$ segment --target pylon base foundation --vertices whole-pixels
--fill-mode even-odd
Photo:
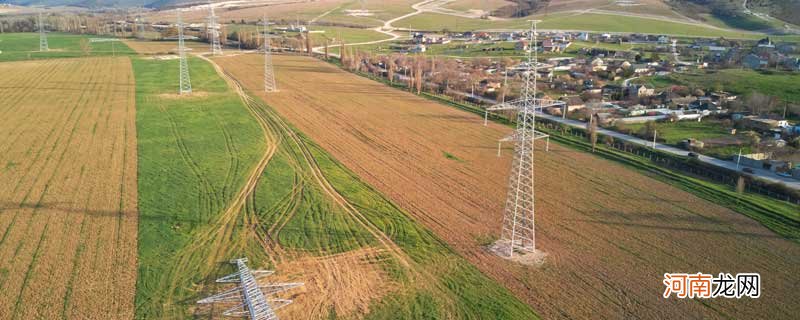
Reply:
[[[515,250],[513,254],[509,256],[509,251],[511,244],[508,240],[498,240],[486,248],[494,254],[505,259],[513,261],[521,264],[533,266],[540,266],[544,264],[547,253],[540,250],[534,249],[533,251],[519,250]]]

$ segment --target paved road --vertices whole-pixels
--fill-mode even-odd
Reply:
[[[782,183],[795,190],[800,190],[800,181],[792,178],[777,175],[769,170],[749,168],[753,170],[753,174],[743,173],[763,180],[775,183]],[[653,148],[653,141],[649,141],[614,131],[602,128],[598,128],[598,133],[613,137],[616,139],[643,146]],[[705,163],[724,168],[736,171],[740,171],[743,167],[738,168],[735,162],[723,160],[699,154],[697,159]],[[559,117],[543,113],[537,113],[537,117],[539,117],[578,128],[586,129],[586,123],[574,120]],[[689,151],[666,145],[659,143],[655,143],[655,149],[679,156],[688,156]],[[450,91],[450,93],[460,94],[464,96],[482,101],[489,104],[496,104],[498,103],[494,100],[463,92]]]

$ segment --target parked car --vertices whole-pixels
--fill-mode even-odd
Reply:
[[[695,152],[691,152],[687,154],[689,155],[688,156],[692,158],[697,158],[699,157],[698,154],[694,153]]]
[[[744,172],[753,174],[754,173],[753,169],[749,168],[743,168],[742,171]]]

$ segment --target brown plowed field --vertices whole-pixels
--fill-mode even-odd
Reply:
[[[137,174],[134,79],[129,58],[93,58],[0,63],[0,194],[0,319],[132,319],[135,288],[137,245]]]
[[[781,238],[751,219],[619,165],[587,154],[556,146],[536,159],[538,247],[550,255],[540,268],[520,266],[486,253],[480,244],[499,234],[511,150],[506,149],[502,158],[496,158],[496,141],[511,130],[495,123],[483,128],[480,117],[447,107],[342,71],[336,67],[304,56],[277,56],[274,60],[280,93],[262,94],[262,57],[256,54],[216,59],[219,64],[359,176],[394,200],[482,271],[501,282],[546,318],[783,318],[791,318],[799,312],[800,245]],[[761,299],[678,300],[661,298],[664,288],[661,282],[665,272],[743,273],[760,272],[763,278]]]

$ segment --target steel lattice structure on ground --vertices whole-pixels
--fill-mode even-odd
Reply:
[[[216,16],[213,4],[209,0],[209,9],[208,26],[208,30],[207,30],[211,46],[212,55],[222,55],[223,53],[220,41],[220,26],[217,21],[218,16]]]
[[[548,135],[535,130],[535,121],[536,113],[544,108],[555,106],[563,106],[563,102],[537,98],[537,87],[538,53],[536,21],[532,21],[530,33],[530,41],[533,46],[528,52],[528,68],[526,74],[521,98],[517,100],[503,103],[487,108],[486,115],[488,119],[488,112],[495,111],[513,110],[517,112],[516,123],[516,128],[512,134],[500,141],[513,141],[515,145],[513,160],[504,212],[501,237],[495,244],[496,251],[505,257],[512,258],[516,252],[527,253],[536,253],[535,232],[534,152],[535,141],[541,139],[549,139]]]
[[[278,90],[277,83],[275,79],[274,71],[273,66],[271,55],[271,51],[270,38],[268,31],[268,21],[265,15],[263,19],[263,24],[264,28],[263,33],[263,39],[264,39],[262,48],[264,53],[264,86],[265,92],[277,92]]]
[[[43,20],[41,12],[40,11],[38,18],[38,24],[40,39],[40,46],[39,51],[49,51],[49,47],[47,38],[46,33],[44,27]]]
[[[187,94],[192,92],[192,88],[191,83],[187,58],[186,55],[186,50],[184,41],[183,24],[180,10],[178,10],[177,19],[178,36],[179,66],[180,77],[179,82],[179,94]]]
[[[283,299],[266,299],[267,296],[297,287],[302,286],[302,283],[280,283],[263,285],[257,284],[257,279],[270,275],[275,272],[271,271],[251,271],[246,264],[248,260],[245,258],[230,261],[237,266],[237,272],[217,280],[218,283],[240,283],[237,287],[199,301],[200,304],[219,303],[235,303],[235,306],[223,312],[223,315],[228,316],[248,317],[252,320],[277,320],[276,310],[291,303],[291,300]]]

